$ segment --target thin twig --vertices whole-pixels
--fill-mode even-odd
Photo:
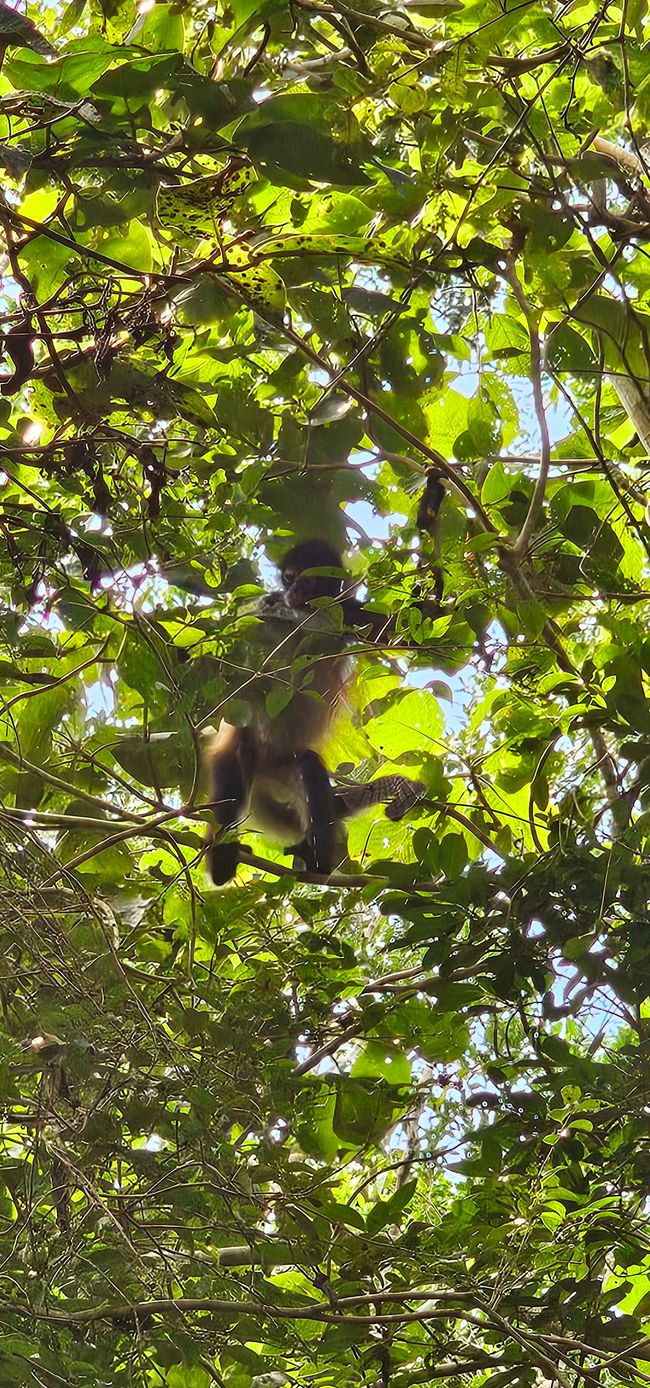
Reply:
[[[507,279],[512,292],[526,321],[529,335],[531,354],[531,373],[534,405],[540,436],[540,452],[539,469],[528,511],[519,535],[511,548],[511,555],[516,563],[526,555],[530,541],[542,514],[551,458],[551,442],[545,413],[542,384],[542,358],[539,336],[534,314],[518,280],[516,269],[513,265]]]

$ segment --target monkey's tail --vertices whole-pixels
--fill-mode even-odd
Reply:
[[[388,819],[398,821],[419,803],[426,794],[426,787],[421,781],[410,779],[396,773],[362,784],[337,789],[335,797],[335,805],[340,815],[350,816],[361,812],[378,804],[386,804],[386,815]]]

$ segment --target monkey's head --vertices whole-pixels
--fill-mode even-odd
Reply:
[[[340,551],[326,540],[312,539],[300,543],[287,552],[281,564],[280,571],[288,605],[292,607],[304,607],[314,599],[327,598],[338,599],[349,589],[349,581],[344,572]]]

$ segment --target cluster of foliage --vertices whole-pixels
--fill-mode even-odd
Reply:
[[[352,0],[179,0],[133,7],[132,0],[47,0],[27,15],[0,3],[1,302],[0,433],[0,902],[3,963],[0,973],[0,1375],[3,1385],[201,1388],[409,1388],[413,1385],[647,1384],[650,1370],[650,1247],[646,1218],[650,1174],[648,793],[650,788],[650,522],[644,506],[650,442],[650,161],[650,19],[646,0]],[[358,682],[328,748],[328,765],[362,780],[389,770],[423,778],[428,798],[406,824],[364,815],[351,828],[348,872],[323,885],[296,871],[263,838],[233,887],[210,890],[202,866],[201,733],[225,711],[241,720],[257,656],[247,603],[283,544],[314,532],[341,543],[387,628],[385,645],[370,652],[359,639]]]

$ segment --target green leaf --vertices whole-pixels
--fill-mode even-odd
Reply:
[[[187,737],[177,734],[162,732],[151,734],[147,740],[132,736],[123,737],[112,748],[112,753],[119,765],[139,782],[157,789],[181,785],[189,791],[192,778],[192,749]]]
[[[584,374],[592,373],[598,369],[598,362],[587,340],[568,324],[564,324],[553,330],[548,339],[547,358],[550,369],[557,372],[568,372],[580,376]]]
[[[443,717],[437,700],[429,691],[421,690],[407,693],[387,712],[369,721],[366,725],[366,735],[372,746],[386,757],[396,761],[405,751],[424,752],[432,749],[432,740],[441,734],[443,729]]]
[[[602,10],[581,0],[405,0],[338,7],[285,1],[75,0],[43,6],[0,2],[3,281],[0,308],[0,914],[2,1385],[267,1388],[418,1384],[438,1375],[491,1388],[529,1388],[539,1370],[534,1345],[593,1375],[583,1347],[610,1373],[637,1382],[650,1280],[643,1219],[650,1180],[647,1031],[650,1012],[650,268],[644,146],[650,108],[650,19],[646,0]],[[274,567],[295,544],[313,537],[339,546],[348,578],[344,614],[333,591],[312,610]],[[297,765],[305,749],[320,756],[331,783],[335,871],[309,883],[292,870],[292,849],[307,856],[322,807],[304,804]],[[337,787],[387,777],[421,778],[427,797],[394,822],[381,804],[341,821]],[[529,327],[539,331],[552,464],[541,478]],[[420,505],[429,468],[445,477],[435,526]],[[229,854],[233,880],[214,887],[206,867],[207,829],[214,867]],[[491,1314],[470,1325],[472,1288]],[[512,549],[530,518],[525,554]]]
[[[366,1220],[367,1229],[370,1236],[374,1236],[388,1225],[398,1223],[402,1214],[409,1204],[417,1188],[417,1180],[413,1180],[406,1183],[387,1200],[383,1201],[378,1200],[368,1213]]]
[[[374,1084],[360,1081],[343,1081],[337,1087],[333,1121],[334,1131],[340,1139],[355,1146],[379,1140],[391,1125],[395,1111],[394,1103],[389,1097],[387,1087],[383,1087],[379,1081]]]
[[[487,506],[493,505],[500,506],[506,502],[510,494],[515,480],[512,475],[508,475],[503,464],[498,461],[491,465],[485,481],[481,490],[481,502]]]
[[[130,61],[121,63],[107,71],[94,82],[92,88],[93,96],[98,98],[115,97],[133,101],[144,100],[159,88],[173,88],[175,76],[181,71],[182,60],[179,54],[165,54],[160,57],[149,55],[144,58],[135,58]]]
[[[318,130],[314,126],[296,121],[277,121],[252,129],[239,137],[252,159],[270,167],[276,166],[301,179],[345,187],[366,186],[372,182],[355,157],[354,152],[343,144],[333,140],[322,130]]]
[[[70,0],[58,22],[58,33],[61,37],[66,34],[77,25],[83,14],[88,0]]]
[[[458,833],[446,833],[441,839],[439,845],[439,860],[441,869],[447,877],[453,880],[461,875],[467,863],[468,857],[467,845],[463,836]]]
[[[365,1233],[366,1227],[363,1217],[355,1208],[329,1200],[319,1200],[317,1208],[318,1215],[323,1215],[334,1224],[342,1224]]]
[[[41,57],[22,52],[20,56],[10,56],[5,62],[2,71],[16,89],[35,92],[87,95],[96,80],[109,67],[113,54],[111,46],[95,38],[76,53],[72,44],[64,56],[49,64]]]
[[[354,1078],[383,1078],[388,1084],[407,1085],[411,1082],[411,1066],[405,1054],[396,1047],[387,1043],[368,1041],[353,1063],[350,1073]]]

